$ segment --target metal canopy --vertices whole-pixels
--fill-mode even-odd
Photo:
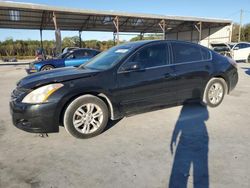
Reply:
[[[118,33],[121,32],[156,33],[168,33],[182,31],[187,31],[191,29],[195,29],[196,24],[202,22],[202,28],[205,29],[205,28],[230,25],[232,22],[231,20],[217,19],[213,19],[193,17],[169,16],[150,14],[135,14],[122,12],[106,11],[100,11],[76,9],[61,8],[42,5],[25,3],[9,2],[0,2],[0,28],[23,29],[55,30],[55,23],[52,18],[56,16],[56,25],[60,30],[81,31],[106,31]]]

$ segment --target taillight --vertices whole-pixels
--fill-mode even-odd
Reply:
[[[237,64],[236,61],[229,57],[227,57],[228,60],[230,64],[234,66],[236,68],[237,68]]]

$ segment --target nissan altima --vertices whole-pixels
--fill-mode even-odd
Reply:
[[[12,116],[13,123],[16,127],[28,132],[37,133],[49,133],[58,132],[60,125],[64,126],[65,130],[71,135],[78,138],[87,138],[95,136],[101,133],[107,125],[109,119],[114,120],[122,118],[126,116],[163,108],[180,105],[187,101],[199,102],[210,107],[216,107],[221,104],[225,95],[231,92],[235,87],[238,81],[237,64],[231,59],[202,46],[193,43],[178,41],[172,41],[157,40],[153,41],[142,41],[123,44],[112,48],[99,54],[87,63],[77,68],[71,67],[36,73],[28,76],[20,80],[11,95],[10,107]]]

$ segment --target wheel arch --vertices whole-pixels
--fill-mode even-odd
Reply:
[[[70,103],[76,99],[77,98],[84,95],[91,95],[96,97],[102,100],[107,105],[108,109],[109,117],[111,120],[115,120],[116,119],[115,117],[114,108],[113,104],[111,100],[106,94],[98,92],[85,92],[83,93],[79,93],[68,98],[66,102],[64,103],[62,108],[60,112],[59,119],[60,124],[63,125],[63,117],[66,110]]]
[[[223,82],[226,89],[226,94],[230,93],[229,92],[229,83],[230,85],[229,80],[226,75],[222,74],[215,74],[217,75],[213,75],[208,81],[206,85],[207,88],[207,86],[212,79],[217,78],[221,80],[223,81],[221,82]]]
[[[226,94],[230,93],[229,92],[229,81],[228,80],[225,76],[221,75],[217,75],[219,76],[215,76],[212,78],[217,78],[221,80],[224,84],[225,90],[226,90]]]
[[[225,91],[226,89],[226,94],[230,93],[229,92],[229,89],[227,80],[224,76],[220,75],[215,75],[211,77],[206,84],[205,88],[203,92],[202,99],[204,102],[205,93],[210,82],[211,82],[215,79],[219,79],[224,83]]]

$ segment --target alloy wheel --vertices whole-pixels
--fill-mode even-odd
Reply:
[[[212,84],[210,88],[209,89],[208,94],[208,98],[211,103],[215,105],[221,102],[222,99],[224,94],[224,89],[222,84],[217,82],[213,84]]]
[[[81,106],[74,112],[73,119],[73,124],[76,130],[81,133],[84,134],[90,134],[94,132],[101,126],[103,119],[103,113],[101,109],[98,105],[92,103],[88,103]]]

